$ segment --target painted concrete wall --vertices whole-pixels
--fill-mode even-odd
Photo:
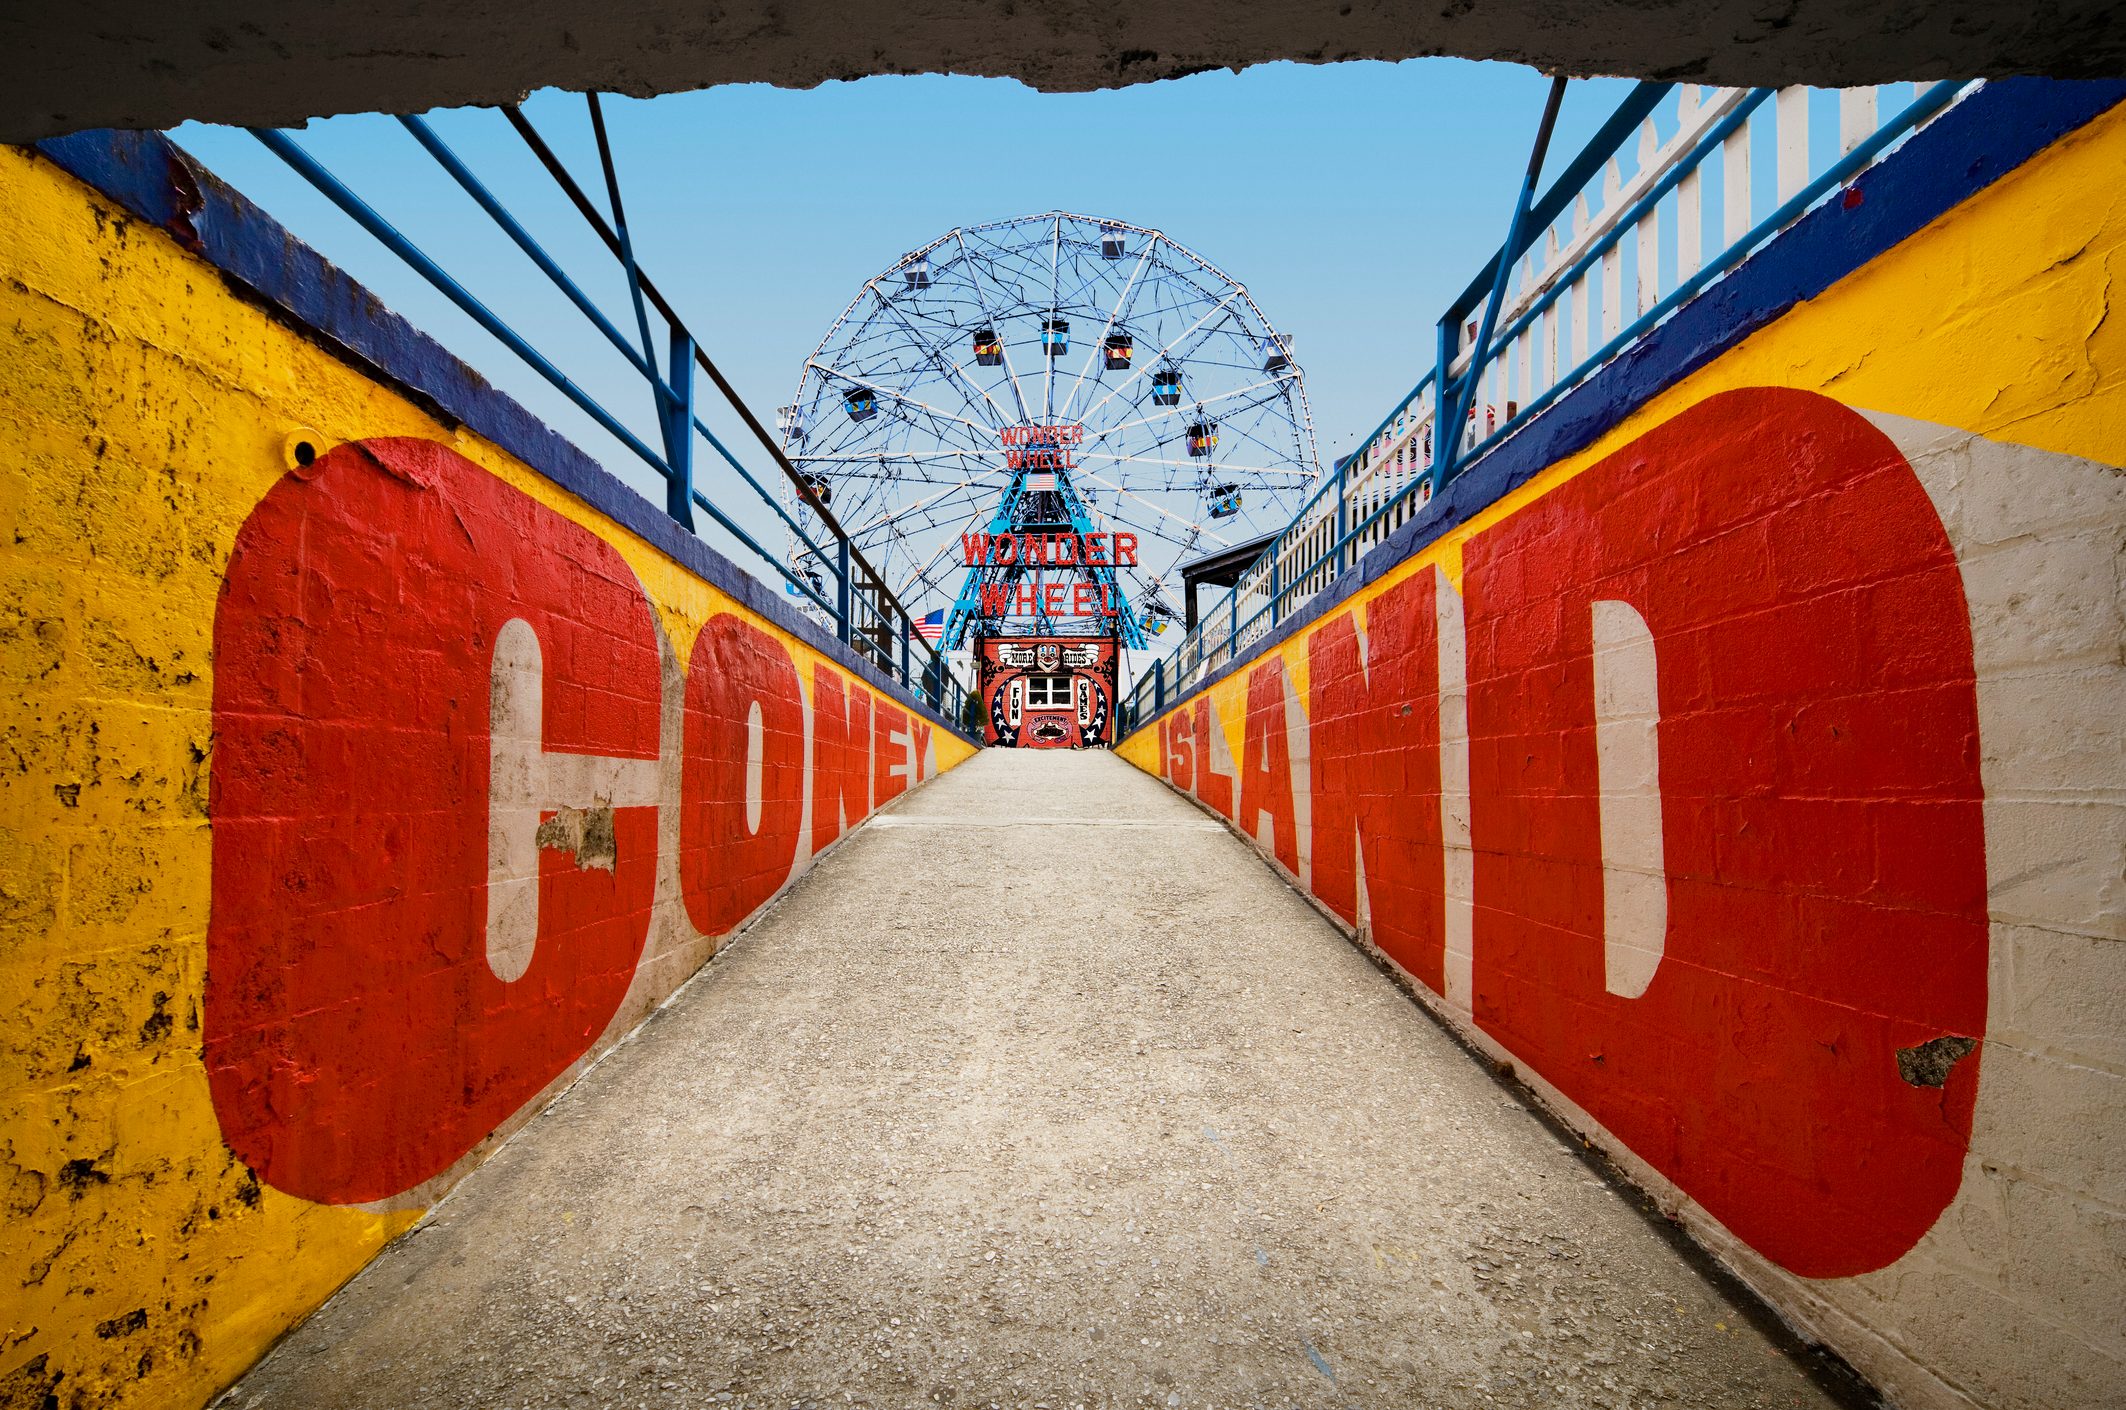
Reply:
[[[270,305],[272,287],[240,294],[201,253],[240,234],[287,265],[303,252],[225,192],[189,200],[173,234],[22,149],[0,147],[0,519],[0,998],[9,1013],[0,1038],[0,1405],[201,1405],[710,957],[733,932],[867,812],[973,752],[940,722],[902,708],[839,651],[617,486],[578,474],[579,495],[463,424],[447,424]],[[385,340],[375,357],[448,370],[432,347],[314,267],[301,286]],[[536,446],[543,431],[487,392],[464,406]]]
[[[1859,267],[1753,324],[1747,266],[1723,296],[1742,334],[1674,378],[1655,345],[1581,396],[1636,389],[1588,438],[1458,521],[1434,514],[1368,562],[1362,581],[1121,744],[1121,755],[1230,820],[1286,874],[1409,976],[1420,999],[1528,1084],[1805,1331],[1844,1354],[1904,1407],[2064,1408],[2126,1405],[2126,557],[2126,328],[2114,311],[2126,259],[2126,110],[2114,108],[2024,160],[1996,145],[2031,113],[2007,100],[1950,117],[1792,238],[1853,256]],[[1968,183],[1938,217],[1869,258],[1865,208],[1912,198],[1917,184]]]

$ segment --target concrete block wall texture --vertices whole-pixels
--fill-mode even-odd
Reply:
[[[0,511],[0,990],[9,1015],[0,1044],[0,1405],[199,1406],[698,968],[756,911],[869,811],[973,753],[943,722],[907,708],[842,650],[618,486],[573,466],[575,492],[467,423],[497,424],[534,449],[559,444],[466,376],[428,391],[460,413],[452,421],[275,301],[318,296],[419,378],[454,366],[231,194],[193,187],[171,229],[28,150],[0,147]],[[306,279],[301,288],[246,287],[208,257],[232,230]]]
[[[2126,109],[2109,107],[2011,163],[1984,154],[2046,92],[2031,88],[1922,138],[1751,262],[1791,259],[1790,241],[1851,238],[1850,265],[1802,301],[1751,316],[1752,268],[1732,275],[1726,304],[1736,335],[1668,377],[1657,345],[1597,378],[1591,436],[1458,520],[1422,519],[1257,653],[1122,742],[1121,755],[1226,818],[1294,882],[1404,974],[1432,1011],[1520,1078],[1802,1330],[1846,1356],[1899,1406],[2088,1410],[2126,1398],[2126,676],[2126,329],[2111,312],[2126,265]],[[1838,223],[1914,190],[1914,180],[1966,187],[1913,233],[1876,250]]]

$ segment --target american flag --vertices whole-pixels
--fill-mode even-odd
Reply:
[[[933,644],[939,643],[945,631],[947,612],[941,608],[912,623],[914,632],[923,639]]]

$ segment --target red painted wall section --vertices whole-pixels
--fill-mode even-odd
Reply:
[[[648,930],[656,851],[654,807],[619,807],[612,820],[617,861],[579,868],[570,852],[544,851],[537,885],[539,940],[527,972],[506,983],[486,963],[491,668],[498,634],[511,619],[528,622],[540,644],[545,748],[653,761],[658,754],[659,654],[654,624],[639,584],[612,546],[440,445],[406,439],[342,446],[275,485],[239,532],[216,619],[212,788],[214,890],[203,1039],[208,1077],[226,1141],[268,1183],[316,1201],[351,1202],[389,1197],[441,1172],[587,1050],[622,1002]]]
[[[916,780],[917,766],[911,758],[908,712],[882,699],[873,705],[872,794],[876,806],[881,806],[906,791]]]
[[[1194,750],[1192,736],[1192,714],[1184,710],[1161,718],[1159,723],[1164,776],[1179,790],[1192,793],[1194,784]]]
[[[1218,737],[1219,725],[1208,694],[1198,697],[1193,706],[1190,736],[1194,752],[1194,793],[1205,805],[1229,819],[1234,816],[1234,781],[1230,773],[1218,771],[1217,762],[1223,743]]]
[[[1435,993],[1444,993],[1444,861],[1441,839],[1436,576],[1428,569],[1399,582],[1368,603],[1363,650],[1354,613],[1339,613],[1309,638],[1311,808],[1314,892],[1332,911],[1354,926],[1360,922],[1361,857],[1370,939]]]
[[[1486,1039],[1780,1269],[1817,1280],[1881,1270],[1911,1250],[1957,1195],[1970,1142],[1982,1051],[1963,1049],[1930,1086],[1909,1053],[1938,1039],[1982,1041],[1988,1017],[1989,915],[1971,609],[1952,545],[1925,487],[1895,445],[1860,414],[1813,392],[1756,388],[1713,395],[1462,541],[1459,604],[1429,561],[1374,593],[1359,609],[1340,611],[1159,719],[1158,768],[1173,786],[1234,817],[1214,711],[1246,701],[1237,821],[1290,872],[1306,857],[1311,890]],[[1278,789],[1290,768],[1285,671],[1306,651],[1303,804]],[[1442,699],[1448,679],[1467,682],[1466,721]],[[1285,817],[1308,832],[1294,853]]]
[[[1290,873],[1297,876],[1300,866],[1286,704],[1287,685],[1282,658],[1273,656],[1254,667],[1249,675],[1240,788],[1239,822],[1244,831],[1260,839],[1263,825],[1268,825],[1273,856]]]
[[[805,837],[807,708],[792,647],[736,612],[711,612],[688,652],[676,754],[661,759],[665,654],[644,588],[613,545],[440,443],[385,439],[345,445],[276,483],[240,529],[215,623],[215,749],[211,760],[213,879],[203,1043],[211,1093],[227,1144],[275,1189],[327,1204],[388,1200],[443,1174],[583,1057],[620,1013],[644,955],[659,883],[659,805],[677,805],[676,904],[701,940],[730,934],[791,879]],[[932,726],[815,661],[810,763],[814,853],[924,776]]]
[[[814,672],[813,715],[812,846],[814,853],[822,851],[870,812],[871,768],[869,754],[872,696],[858,686],[844,690],[841,677],[821,664]]]
[[[798,673],[787,648],[773,636],[734,614],[718,613],[701,629],[689,660],[686,686],[681,798],[680,873],[688,919],[705,935],[721,935],[740,923],[785,884],[796,861],[804,808],[804,714]],[[753,715],[757,710],[761,734],[757,824],[749,824],[748,778]]]
[[[1471,540],[1465,549],[1475,882],[1474,1020],[1767,1258],[1806,1277],[1850,1275],[1890,1264],[1931,1226],[1958,1188],[1979,1073],[1977,1055],[1956,1064],[1943,1088],[1901,1079],[1897,1051],[1946,1035],[1981,1037],[1986,1019],[1987,905],[1972,643],[1955,557],[1925,491],[1895,447],[1857,414],[1813,393],[1760,389],[1715,395]],[[1660,814],[1667,866],[1667,952],[1641,998],[1607,993],[1590,620],[1596,599],[1627,602],[1651,629],[1658,665]]]

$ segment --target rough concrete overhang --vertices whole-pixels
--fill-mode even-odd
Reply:
[[[625,0],[110,0],[86,6],[16,3],[0,16],[0,138],[19,141],[89,127],[167,127],[186,119],[281,125],[324,114],[510,102],[543,85],[644,95],[747,80],[796,87],[874,74],[942,71],[1017,78],[1041,89],[1082,91],[1280,59],[1316,62],[1445,54],[1520,62],[1553,72],[1626,75],[1739,85],[1820,84],[2021,74],[2079,77],[2126,75],[2126,32],[2116,0],[1291,0]]]

